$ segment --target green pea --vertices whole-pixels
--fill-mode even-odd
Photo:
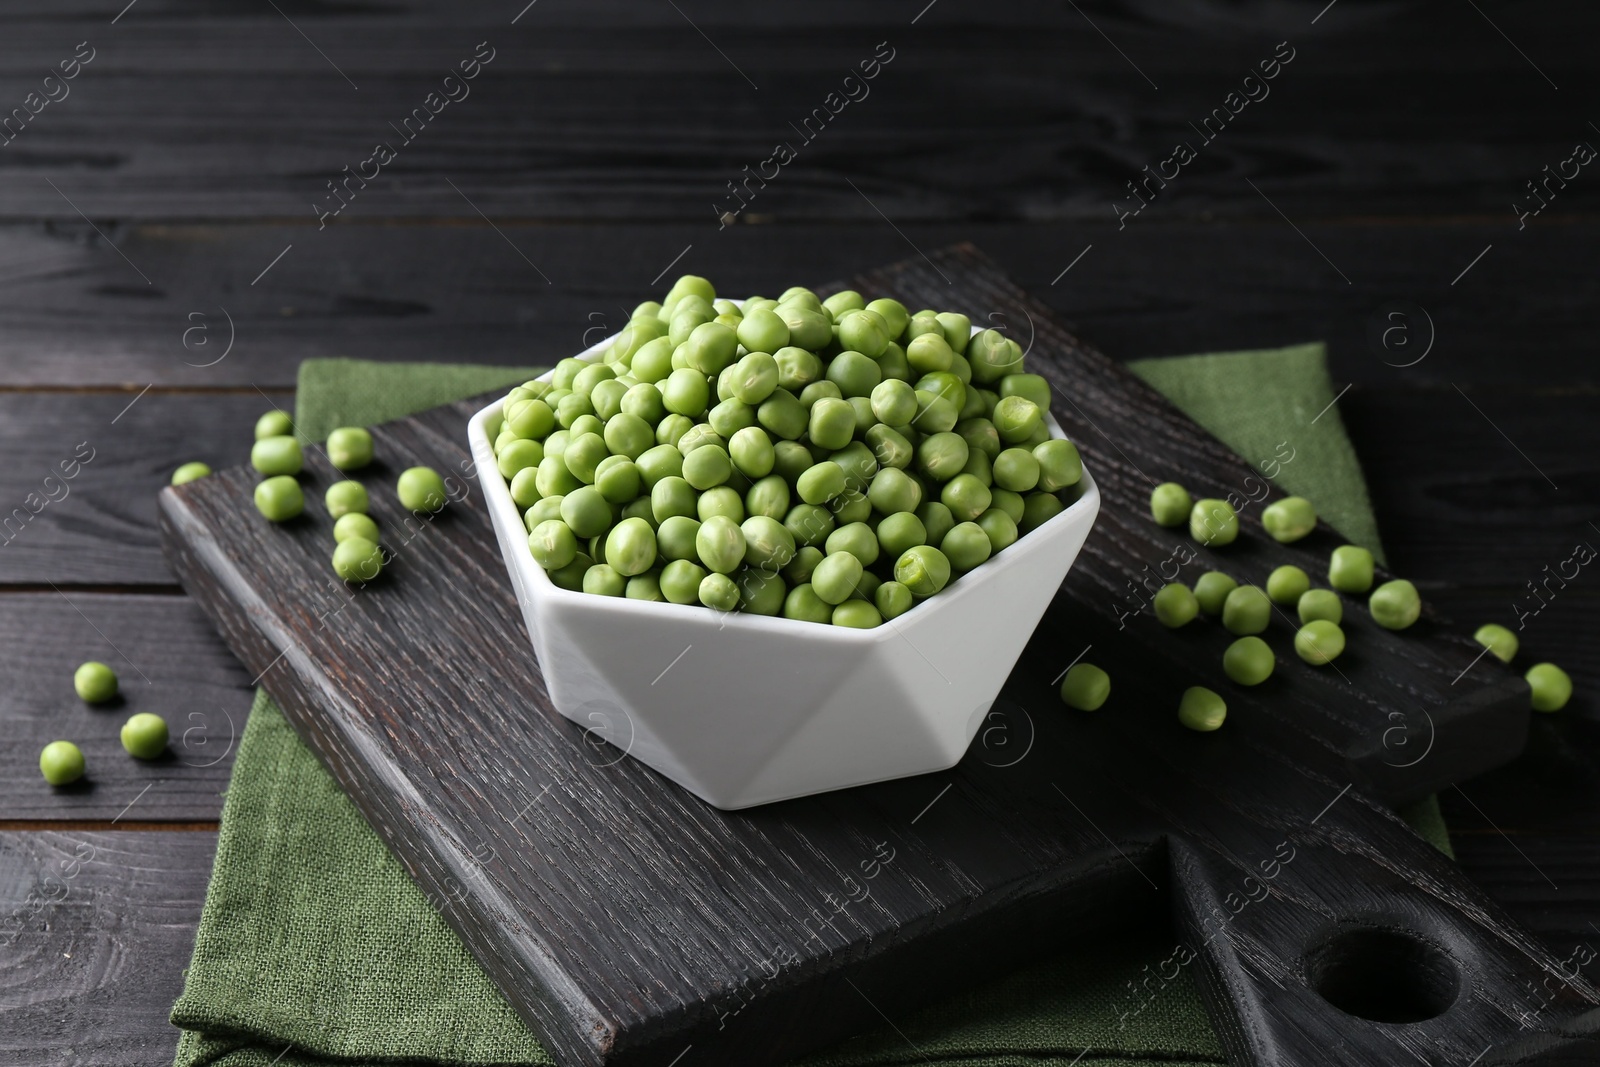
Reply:
[[[1016,522],[1004,511],[997,508],[990,508],[982,513],[975,521],[989,539],[993,553],[998,553],[1013,544],[1018,538],[1019,534]]]
[[[718,611],[731,612],[739,606],[739,590],[737,584],[726,574],[714,571],[701,580],[698,591],[698,599],[704,605]]]
[[[606,532],[613,522],[612,506],[594,486],[584,486],[564,495],[561,506],[562,519],[576,537],[584,539],[596,537]]]
[[[1232,642],[1224,653],[1223,662],[1224,671],[1230,679],[1241,685],[1254,686],[1266,680],[1272,673],[1275,666],[1275,657],[1266,642],[1255,636],[1243,636]]]
[[[1354,594],[1367,592],[1373,586],[1375,563],[1372,553],[1364,548],[1352,545],[1342,545],[1331,552],[1328,576],[1329,584],[1339,591]]]
[[[1041,526],[1061,513],[1064,509],[1064,503],[1052,492],[1035,492],[1024,496],[1024,510],[1023,519],[1018,523],[1020,531],[1025,534]]]
[[[676,447],[681,440],[695,425],[691,418],[674,413],[666,415],[657,425],[655,438],[658,444],[665,444]],[[547,455],[551,452],[548,440],[546,446]]]
[[[1498,624],[1484,624],[1474,634],[1474,640],[1489,649],[1490,653],[1503,662],[1510,663],[1517,653],[1520,643],[1516,635],[1507,628]]]
[[[691,419],[700,417],[705,413],[710,397],[710,388],[705,373],[689,368],[680,368],[672,371],[661,387],[663,405],[670,413],[681,415]]]
[[[960,410],[949,400],[933,392],[925,390],[915,390],[918,408],[911,425],[920,432],[934,434],[950,431],[959,420]]]
[[[445,485],[439,474],[430,467],[417,466],[402,472],[397,481],[397,495],[402,506],[415,513],[435,514],[446,506],[447,499]]]
[[[644,451],[634,461],[646,490],[652,490],[659,481],[668,477],[681,477],[683,462],[683,455],[674,445],[658,444]]]
[[[796,487],[799,496],[806,504],[821,504],[834,498],[845,491],[847,487],[846,475],[840,467],[829,460],[812,465],[799,477]]]
[[[659,479],[651,491],[652,513],[658,524],[664,523],[668,517],[676,515],[692,517],[697,516],[696,497],[694,489],[685,479],[673,475]]]
[[[732,473],[733,467],[727,452],[719,445],[706,445],[691,452],[684,458],[682,478],[696,489],[703,491],[724,484]]]
[[[1197,616],[1199,609],[1199,603],[1194,593],[1183,583],[1169,583],[1161,588],[1153,599],[1153,608],[1158,619],[1165,627],[1174,628],[1184,626]]]
[[[968,342],[965,354],[972,368],[973,380],[983,384],[995,383],[1010,375],[1021,373],[1023,366],[1023,353],[1021,347],[1013,340],[994,330],[987,330]],[[999,338],[986,344],[985,338]],[[1002,397],[1001,404],[1009,398]]]
[[[994,482],[1002,488],[1020,493],[1034,489],[1040,483],[1041,465],[1033,453],[1023,448],[1012,447],[1004,450],[994,458],[992,466]]]
[[[597,383],[589,395],[595,410],[597,418],[604,424],[621,412],[621,403],[630,385],[618,379],[611,379]],[[653,427],[651,427],[651,438],[653,443]]]
[[[652,311],[648,318],[640,318],[636,316],[614,336],[606,352],[605,359],[628,365],[636,352],[647,342],[665,334],[661,324]]]
[[[958,421],[967,404],[967,387],[958,374],[947,371],[937,371],[925,374],[914,383],[914,391],[931,393],[947,401],[958,412]]]
[[[825,552],[829,555],[844,552],[854,555],[863,567],[869,567],[878,560],[880,552],[880,544],[872,529],[863,522],[852,522],[837,527],[825,540]]]
[[[594,485],[608,502],[621,505],[630,503],[640,496],[642,476],[638,467],[625,456],[613,455],[605,458],[596,469]]]
[[[797,394],[810,384],[822,378],[823,368],[821,360],[813,353],[797,347],[787,347],[774,351],[772,358],[777,368],[777,385],[792,393]]]
[[[788,345],[790,332],[784,321],[775,311],[765,308],[748,309],[737,330],[737,341],[751,352],[772,353]]]
[[[836,605],[842,603],[851,597],[863,573],[862,563],[856,556],[848,552],[837,552],[826,556],[814,569],[811,578],[811,584],[816,595],[828,604]]]
[[[588,594],[606,596],[621,597],[625,595],[627,578],[609,564],[594,564],[585,571],[582,582],[582,591]]]
[[[1326,621],[1336,625],[1342,622],[1343,612],[1343,603],[1337,594],[1329,590],[1312,589],[1302,595],[1297,603],[1297,613],[1302,624],[1308,624],[1315,621]]]
[[[851,441],[855,430],[855,414],[850,405],[841,399],[822,397],[812,404],[809,417],[809,433],[811,441],[819,447],[832,451],[839,450]]]
[[[332,556],[332,564],[335,574],[341,579],[348,582],[366,582],[377,578],[384,564],[382,551],[376,543],[363,538],[351,537],[337,544]]]
[[[299,442],[291,436],[274,436],[257,440],[251,449],[251,464],[259,473],[269,476],[298,474],[303,467],[303,454]]]
[[[572,437],[566,429],[551,432],[543,441],[546,457],[554,456],[558,457],[563,456],[567,441]]]
[[[563,567],[548,572],[549,579],[561,589],[578,592],[583,590],[584,579],[588,571],[594,564],[593,559],[586,553],[579,551],[570,563]]]
[[[625,588],[624,596],[629,599],[657,602],[667,601],[660,587],[660,574],[654,570],[629,578]]]
[[[745,539],[744,562],[766,574],[775,573],[785,567],[795,556],[797,548],[793,534],[777,519],[766,516],[753,516],[744,520],[740,527]]]
[[[666,564],[661,573],[659,585],[663,595],[670,602],[676,604],[696,604],[699,600],[699,586],[707,575],[705,570],[690,559],[678,559]]]
[[[625,412],[619,412],[608,418],[603,427],[603,437],[597,437],[593,434],[584,434],[578,441],[596,440],[604,447],[605,453],[623,456],[631,460],[635,460],[655,445],[656,430],[644,418]],[[567,446],[568,453],[577,441],[572,441]],[[568,460],[568,466],[572,469],[572,460],[564,455]]]
[[[1083,470],[1081,458],[1076,445],[1066,439],[1048,439],[1033,445],[1031,451],[1041,467],[1038,487],[1042,490],[1052,493],[1077,484],[1082,480]]]
[[[213,471],[208,465],[202,462],[195,461],[183,464],[174,471],[169,482],[174,486],[182,485],[210,475]]]
[[[527,509],[543,498],[537,487],[538,467],[520,469],[511,480],[509,490],[514,503],[520,508]]]
[[[781,476],[774,474],[755,481],[745,495],[745,506],[747,515],[762,515],[781,520],[787,513],[791,505],[791,497],[788,484]]]
[[[942,541],[944,537],[954,525],[956,521],[949,508],[939,501],[926,501],[916,509],[915,515],[924,526],[927,544],[932,545]]]
[[[1199,610],[1210,616],[1216,616],[1222,614],[1227,596],[1238,587],[1238,583],[1229,576],[1220,572],[1209,571],[1202,574],[1195,584],[1194,591]]]
[[[965,523],[975,519],[990,507],[993,499],[989,490],[975,475],[964,473],[954,476],[941,490],[940,501],[946,506],[957,521]]]
[[[1220,695],[1208,688],[1195,686],[1186,689],[1181,698],[1178,713],[1179,722],[1189,729],[1201,732],[1215,731],[1223,725],[1227,711],[1226,703]]]
[[[798,546],[821,546],[835,527],[835,519],[825,506],[802,503],[791,508],[785,517],[784,524],[794,537]]]
[[[555,413],[543,399],[530,398],[508,403],[505,407],[505,425],[521,439],[542,439],[556,427]],[[365,429],[343,428],[331,432],[328,441],[329,456],[341,470],[364,466],[371,460],[372,443],[370,434]],[[352,459],[349,468],[334,459],[336,447],[341,457]],[[364,446],[366,461],[360,462]]]
[[[695,542],[701,523],[696,519],[681,515],[674,515],[661,522],[656,532],[657,545],[660,555],[668,561],[687,560],[694,561],[698,559]]]
[[[150,713],[138,713],[131,716],[121,727],[120,739],[125,751],[135,758],[147,760],[158,758],[166,749],[168,742],[168,726],[160,716]]]
[[[986,533],[975,522],[963,521],[953,526],[940,543],[940,549],[954,571],[962,573],[973,569],[987,560],[992,553],[992,546]]]
[[[41,751],[39,762],[41,774],[49,785],[58,786],[71,784],[84,776],[85,762],[82,752],[75,744],[65,740],[48,743]]]
[[[1237,515],[1233,507],[1225,501],[1214,499],[1201,499],[1194,504],[1189,521],[1191,538],[1205,545],[1228,545],[1238,537],[1239,525]]]
[[[336,520],[347,514],[356,513],[367,513],[369,506],[369,496],[367,490],[358,482],[347,480],[331,484],[325,494],[325,505],[330,516]]]
[[[898,301],[888,298],[879,298],[866,303],[866,310],[876,313],[883,319],[888,335],[892,338],[902,336],[909,319],[908,309]]]
[[[829,461],[839,466],[846,476],[846,486],[848,491],[856,493],[864,492],[871,483],[879,468],[877,461],[870,448],[860,441],[852,441],[842,448],[830,454]]]
[[[709,321],[696,325],[683,344],[685,357],[688,367],[704,375],[717,375],[735,359],[739,340],[735,331],[722,323]]]
[[[1369,611],[1374,621],[1386,629],[1399,630],[1407,628],[1417,621],[1421,608],[1421,599],[1414,585],[1407,580],[1397,579],[1385,583],[1373,591],[1369,599]]]
[[[1324,665],[1333,661],[1345,650],[1345,636],[1341,628],[1334,622],[1326,620],[1313,620],[1303,625],[1295,635],[1294,642],[1295,651],[1302,660],[1313,665]]]
[[[870,401],[874,415],[880,422],[893,426],[908,425],[917,413],[917,401],[915,391],[907,382],[890,379],[880,382],[872,391]]]
[[[266,478],[255,487],[254,500],[257,510],[268,519],[274,522],[284,522],[301,515],[304,509],[304,497],[302,488],[293,477],[285,475]]]
[[[709,425],[723,439],[731,438],[736,432],[744,428],[753,426],[757,423],[756,408],[732,397],[714,406],[706,417]]]
[[[1302,539],[1315,529],[1317,522],[1317,514],[1311,502],[1302,497],[1290,496],[1268,505],[1263,511],[1261,518],[1262,524],[1267,533],[1275,540],[1282,543],[1289,543]]]
[[[884,317],[875,311],[863,308],[849,311],[837,318],[840,344],[847,350],[858,353],[869,360],[878,359],[895,335]]]
[[[623,396],[620,406],[620,413],[632,415],[641,419],[652,428],[652,436],[655,427],[667,413],[659,388],[651,382],[642,381],[629,387]]]
[[[786,389],[781,387],[776,389],[757,407],[757,422],[774,436],[784,440],[796,441],[806,433],[809,425],[810,413],[797,397]],[[853,427],[854,412],[850,412]]]
[[[826,371],[826,380],[835,383],[844,398],[858,397],[863,398],[870,397],[882,381],[882,373],[877,363],[859,350],[848,350],[840,353],[831,360]]]
[[[602,362],[586,362],[582,369],[574,375],[571,387],[574,393],[590,396],[594,388],[602,381],[615,379],[615,372],[612,367]]]
[[[1193,508],[1193,502],[1189,493],[1182,485],[1174,482],[1167,482],[1156,486],[1152,491],[1150,497],[1150,508],[1152,516],[1159,525],[1166,527],[1174,527],[1179,526],[1189,519]]]
[[[557,422],[561,427],[571,429],[580,417],[594,415],[594,407],[588,396],[574,392],[560,398],[556,403],[555,410]]]
[[[539,465],[535,479],[537,491],[544,497],[561,496],[577,489],[584,484],[568,469],[564,452],[560,455],[551,455],[548,451]]]
[[[992,462],[986,454],[980,451],[969,449],[968,461],[958,476],[964,475],[976,478],[985,489],[989,489],[993,485]]]
[[[986,417],[975,417],[961,420],[955,428],[955,432],[968,444],[970,450],[982,451],[992,459],[998,458],[1003,448],[998,432],[991,421]]]
[[[853,599],[840,604],[833,608],[831,619],[833,625],[853,628],[870,629],[882,624],[883,618],[876,606],[871,602]]]
[[[74,673],[74,688],[80,699],[89,704],[98,704],[107,702],[115,698],[118,692],[118,678],[114,671],[106,664],[96,661],[88,661],[79,666]]]
[[[922,489],[919,483],[903,471],[892,467],[879,469],[873,476],[867,491],[867,495],[872,505],[887,516],[899,512],[912,512],[921,504]]]
[[[612,527],[606,536],[604,551],[605,562],[626,578],[645,573],[654,565],[657,555],[657,538],[649,523],[641,518],[625,518]]]
[[[911,369],[919,374],[949,371],[955,358],[955,352],[941,333],[929,332],[914,336],[905,346],[905,358]]]
[[[637,518],[642,519],[655,530],[659,525],[655,521],[648,495],[639,495],[620,508],[617,519]]]
[[[813,546],[802,546],[797,549],[794,556],[781,572],[786,580],[793,585],[808,583],[816,565],[825,557],[821,550]]]
[[[1534,665],[1525,673],[1525,679],[1530,686],[1532,707],[1539,712],[1555,712],[1564,707],[1570,699],[1573,687],[1570,675],[1553,663],[1546,662]]]
[[[1252,585],[1241,585],[1229,592],[1223,602],[1222,618],[1225,628],[1235,635],[1250,635],[1262,633],[1270,623],[1272,607],[1269,597],[1259,588]]]
[[[333,533],[336,543],[358,537],[377,543],[379,539],[379,530],[375,521],[365,514],[351,513],[340,517],[334,524]]]
[[[968,346],[971,336],[971,320],[967,315],[951,312],[940,312],[935,317],[947,341],[956,354],[962,354]]]
[[[269,438],[292,435],[294,431],[293,421],[288,414],[280,410],[274,410],[265,413],[258,418],[254,430],[254,438],[258,441]]]
[[[756,569],[746,569],[736,582],[740,591],[740,610],[749,614],[768,616],[776,616],[781,613],[786,597],[787,587],[783,580],[776,574]]]
[[[811,584],[807,582],[796,585],[788,591],[783,605],[782,614],[786,618],[817,623],[831,623],[834,607],[817,595]]]
[[[715,515],[703,521],[695,539],[696,553],[701,562],[712,571],[722,574],[729,574],[736,570],[744,560],[746,549],[746,540],[740,525],[727,516]]]
[[[630,366],[634,374],[641,382],[658,383],[667,378],[673,370],[672,361],[675,346],[668,336],[664,335],[643,344],[634,354]]]
[[[914,457],[913,447],[907,439],[895,429],[887,425],[875,424],[865,432],[864,441],[881,467],[904,469],[910,465]]]
[[[1050,383],[1043,376],[1029,373],[1014,373],[1000,379],[998,392],[1001,397],[1019,395],[1031,400],[1043,412],[1049,412],[1052,398]]]
[[[1283,565],[1276,568],[1269,574],[1266,584],[1266,590],[1269,597],[1274,603],[1285,606],[1294,606],[1310,587],[1310,578],[1301,568],[1291,565]]]
[[[1104,705],[1110,694],[1111,681],[1106,671],[1092,664],[1082,662],[1072,665],[1067,671],[1060,686],[1060,698],[1067,706],[1084,711],[1095,711]]]
[[[836,522],[841,525],[856,522],[865,522],[871,517],[873,510],[870,500],[863,493],[847,488],[845,492],[829,501],[826,506],[832,511]]]
[[[789,328],[789,345],[813,351],[825,348],[833,338],[831,316],[820,309],[794,303],[782,303],[774,310]]]
[[[891,557],[897,558],[909,548],[927,543],[927,531],[921,520],[909,511],[901,511],[886,516],[880,521],[876,530],[876,536],[882,551]]]
[[[569,526],[561,519],[550,519],[539,523],[529,534],[528,542],[531,554],[537,563],[547,571],[553,571],[564,567],[571,563],[578,553],[577,538]]]
[[[543,446],[537,441],[522,439],[511,440],[497,455],[497,467],[503,478],[512,479],[520,471],[530,468],[536,468],[542,462],[545,452]]]
[[[970,451],[966,441],[955,433],[945,431],[928,435],[916,447],[917,469],[936,481],[941,482],[947,481],[959,474],[966,464]]]

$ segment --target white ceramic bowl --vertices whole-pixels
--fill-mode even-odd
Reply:
[[[494,460],[491,431],[499,427],[501,404],[496,401],[469,420],[470,444],[493,523],[551,699],[559,712],[718,808],[734,809],[947,768],[960,760],[1079,551],[1100,507],[1098,488],[1086,470],[1080,497],[1060,514],[902,616],[869,630],[574,592],[557,586],[530,555],[524,521]],[[595,745],[590,759],[612,762],[623,757],[616,750]],[[598,360],[607,341],[577,357]],[[1046,416],[1052,436],[1065,437],[1057,422]]]

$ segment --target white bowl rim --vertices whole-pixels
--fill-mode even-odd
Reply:
[[[987,566],[1005,560],[998,555],[948,583],[940,593],[917,602],[910,610],[878,627],[864,628],[822,625],[809,621],[731,611],[719,613],[723,625],[740,627],[751,632],[799,636],[833,642],[864,645],[900,637],[899,623],[949,603],[942,598],[970,576],[980,575]],[[576,607],[604,608],[666,623],[673,621],[705,621],[706,606],[607,597],[561,588],[529,554],[521,569],[528,574],[536,596]],[[526,529],[522,513],[510,496],[509,485],[499,473],[485,426],[489,420],[499,415],[504,401],[501,397],[472,415],[467,428],[476,470],[490,472],[479,476],[495,525],[508,524],[521,531]],[[1084,468],[1080,496],[1044,524],[1018,538],[1018,542],[1050,533],[1075,523],[1083,510],[1097,510],[1099,491],[1089,471]],[[593,362],[612,340],[610,336],[573,357]],[[1067,439],[1066,433],[1047,410],[1044,419],[1053,439]],[[554,367],[532,380],[547,380],[554,372]]]

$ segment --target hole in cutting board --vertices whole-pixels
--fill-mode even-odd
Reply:
[[[1385,1023],[1414,1023],[1442,1015],[1455,1002],[1461,985],[1455,962],[1441,949],[1413,935],[1397,931],[1361,927],[1340,932],[1307,955],[1307,976],[1310,987],[1336,1008],[1358,1018]]]

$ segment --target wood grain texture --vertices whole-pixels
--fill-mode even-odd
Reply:
[[[33,394],[0,392],[0,508],[0,583],[38,586],[84,584],[172,586],[172,574],[161,557],[155,528],[156,494],[180,464],[197,459],[218,467],[248,461],[255,417],[276,406],[292,405],[283,392],[224,395],[141,393],[142,385],[126,392]]]
[[[1080,7],[1034,2],[998,10],[945,3],[919,17],[916,7],[868,10],[839,0],[752,16],[745,5],[701,0],[679,11],[620,3],[532,9],[511,25],[522,4],[465,12],[447,3],[299,5],[280,14],[260,5],[144,1],[112,26],[104,8],[86,3],[8,14],[8,110],[85,37],[97,51],[62,102],[46,106],[1,152],[18,177],[0,190],[0,215],[78,222],[77,208],[96,218],[276,217],[309,224],[327,182],[365,159],[480,40],[496,51],[468,98],[445,108],[351,204],[343,218],[475,216],[462,194],[489,215],[548,219],[713,220],[727,184],[790,140],[799,155],[752,203],[751,214],[801,221],[962,219],[1111,219],[1127,183],[1189,141],[1198,154],[1148,212],[1191,218],[1207,213],[1276,218],[1249,178],[1290,216],[1482,212],[1514,223],[1512,199],[1591,131],[1565,101],[1595,87],[1584,43],[1593,28],[1580,5],[1528,2],[1491,24],[1470,8],[1444,11],[1394,0],[1347,4],[1323,17],[1285,0],[1251,6],[1133,2]],[[891,63],[809,143],[795,130],[883,40],[896,51]],[[1283,41],[1295,58],[1209,142],[1196,129]],[[1578,180],[1560,193],[1559,210],[1594,212],[1600,186]],[[1444,38],[1451,44],[1447,71],[1427,62]]]
[[[641,295],[665,291],[664,269],[708,274],[725,293],[778,293],[797,277],[843,277],[864,262],[882,261],[957,241],[974,240],[1010,267],[1019,283],[1121,359],[1327,341],[1333,378],[1384,391],[1415,386],[1582,387],[1595,381],[1589,308],[1600,300],[1600,274],[1592,268],[1600,227],[1592,223],[1516,226],[1500,222],[1357,220],[1336,224],[1298,223],[1314,246],[1281,219],[1174,224],[1152,219],[1119,231],[1114,223],[904,223],[901,233],[887,223],[738,226],[719,232],[713,219],[658,225],[537,225],[497,219],[500,234],[477,216],[444,224],[342,225],[325,230],[258,224],[102,224],[102,229],[154,284],[147,286],[124,258],[80,223],[0,227],[0,369],[0,386],[81,385],[290,388],[300,359],[339,356],[530,365],[577,352],[622,325]],[[1324,250],[1352,281],[1347,287],[1317,250]],[[1450,284],[1490,243],[1494,246],[1455,286]],[[1387,317],[1398,301],[1413,305],[1398,321]]]
[[[171,1063],[178,1035],[166,1017],[182,986],[181,966],[189,954],[216,844],[214,833],[108,832],[0,833],[0,1061],[17,1064],[92,1064],[110,1067],[152,1067]]]
[[[242,733],[252,700],[251,677],[228,651],[195,604],[184,597],[50,593],[0,595],[0,678],[0,729],[8,740],[0,749],[0,820],[192,821],[218,819],[238,737]],[[122,749],[118,732],[129,714],[155,712],[168,722],[170,748],[161,759],[135,760]],[[75,785],[52,789],[38,774],[38,754],[44,745],[59,738],[74,741],[85,753],[88,775]],[[87,706],[74,693],[72,675],[77,666],[89,658],[104,661],[118,672],[121,697],[107,705]]]
[[[262,680],[420,883],[433,893],[468,887],[447,918],[567,1063],[667,1063],[687,1045],[772,1062],[895,1011],[907,1002],[1034,957],[1091,923],[1160,905],[1168,883],[1180,936],[1191,940],[1212,989],[1214,1017],[1240,1062],[1268,1062],[1285,1047],[1302,1063],[1341,1062],[1394,1049],[1395,1033],[1336,1014],[1308,988],[1304,959],[1346,925],[1392,925],[1412,931],[1492,986],[1501,1007],[1526,1002],[1520,979],[1550,974],[1555,962],[1371,797],[1415,795],[1503,760],[1519,744],[1527,713],[1519,680],[1471,677],[1444,703],[1466,643],[1430,621],[1404,639],[1361,631],[1353,688],[1286,664],[1283,681],[1251,694],[1226,685],[1204,635],[1173,643],[1144,618],[1115,635],[1121,584],[1170,548],[1136,517],[1148,488],[1136,467],[1160,455],[1196,488],[1235,482],[1250,470],[1124,372],[1068,337],[1041,306],[1026,305],[1040,326],[1035,357],[1132,452],[1114,459],[1072,410],[1056,413],[1080,442],[1107,500],[1102,523],[1003,694],[1035,736],[1029,757],[1004,768],[981,743],[955,771],[734,813],[714,811],[627,759],[601,768],[585,758],[584,733],[548,710],[531,664],[482,655],[520,629],[483,511],[466,502],[402,539],[391,574],[350,598],[327,578],[325,521],[269,529],[241,504],[252,479],[234,470],[163,496],[163,520],[176,567],[249,667],[267,670]],[[467,403],[379,428],[384,462],[460,469]],[[1119,681],[1117,714],[1062,715],[1049,683],[1085,640]],[[1509,1034],[1501,1011],[1464,998],[1399,1037],[1469,1059],[1468,1046]],[[961,303],[1021,313],[1026,298],[970,250],[940,256]],[[1428,707],[1438,730],[1431,754],[1401,774],[1382,740],[1399,697]],[[1172,720],[1178,690],[1198,679],[1230,692],[1231,728],[1211,738],[1187,733]],[[862,281],[918,304],[952,300],[941,276],[918,260]],[[1229,554],[1230,569],[1308,557],[1324,545],[1268,546],[1251,537]],[[895,856],[858,907],[818,910],[852,888],[876,849]],[[1582,982],[1561,987],[1552,1017],[1566,1017],[1598,996]],[[1246,911],[1234,886],[1270,869],[1274,880],[1261,905]],[[756,969],[777,950],[796,954],[768,980]],[[406,518],[380,499],[380,525],[401,532]],[[1368,953],[1357,965],[1385,972],[1394,961]],[[1158,653],[1176,664],[1169,672],[1145,668]],[[473,707],[471,716],[429,714],[442,707]],[[313,462],[316,485],[333,473]]]

